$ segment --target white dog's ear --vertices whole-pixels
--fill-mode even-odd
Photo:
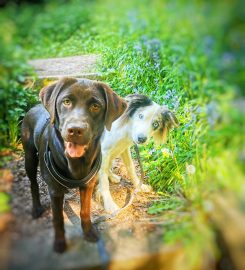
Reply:
[[[165,111],[161,113],[162,117],[163,124],[168,130],[172,128],[178,127],[179,125],[179,123],[174,113],[168,110],[166,111]]]
[[[175,115],[170,111],[168,110],[161,113],[162,119],[163,129],[162,138],[163,142],[166,142],[168,133],[169,133],[170,129],[174,128],[179,126],[179,123]]]
[[[163,109],[160,115],[160,119],[161,124],[159,130],[153,135],[154,141],[157,144],[161,144],[166,142],[168,134],[170,130],[171,129],[179,126],[179,123],[176,117],[173,112],[169,111],[165,106],[161,109]]]

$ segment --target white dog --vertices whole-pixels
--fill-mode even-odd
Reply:
[[[111,182],[117,183],[120,182],[120,177],[111,171],[112,161],[117,157],[121,157],[128,171],[129,176],[134,186],[137,187],[140,181],[136,173],[132,158],[131,159],[130,148],[133,144],[142,144],[147,142],[149,138],[153,137],[153,140],[158,143],[164,142],[167,136],[169,129],[178,125],[178,121],[172,112],[170,112],[166,106],[161,106],[151,100],[146,96],[138,94],[130,95],[125,98],[128,103],[128,107],[124,113],[120,118],[113,122],[111,130],[104,133],[102,140],[102,163],[99,175],[99,188],[97,192],[97,200],[102,197],[105,210],[108,212],[113,212],[119,209],[119,208],[113,200],[109,188],[109,178]],[[148,192],[152,189],[150,186],[142,184],[141,191]]]

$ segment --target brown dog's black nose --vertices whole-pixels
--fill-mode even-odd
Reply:
[[[84,128],[78,127],[71,127],[67,129],[68,135],[71,136],[82,136],[83,132],[84,132]]]

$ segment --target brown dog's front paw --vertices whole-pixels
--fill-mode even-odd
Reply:
[[[37,206],[39,207],[33,207],[32,212],[32,217],[35,219],[39,218],[43,213],[45,211],[43,207],[41,206]]]
[[[54,251],[58,253],[63,253],[66,249],[67,248],[66,241],[64,240],[55,240],[54,245]]]
[[[84,233],[84,237],[87,241],[92,242],[97,242],[99,240],[100,236],[98,230],[92,225],[90,229],[86,232],[85,230]]]

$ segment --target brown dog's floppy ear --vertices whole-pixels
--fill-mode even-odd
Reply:
[[[50,99],[52,92],[56,86],[57,82],[52,84],[51,84],[42,88],[39,93],[39,97],[45,108],[47,109],[48,100]]]
[[[105,121],[105,125],[108,131],[110,131],[113,120],[114,121],[122,115],[125,110],[127,106],[127,104],[125,100],[117,95],[109,86],[104,83],[100,82],[97,82],[95,83],[99,90],[102,90],[105,97],[106,103]]]
[[[70,86],[76,82],[77,82],[77,80],[73,78],[63,78],[58,81],[41,89],[39,96],[44,106],[50,114],[50,119],[51,123],[54,123],[55,119],[56,111],[56,100],[60,92],[64,89]]]

